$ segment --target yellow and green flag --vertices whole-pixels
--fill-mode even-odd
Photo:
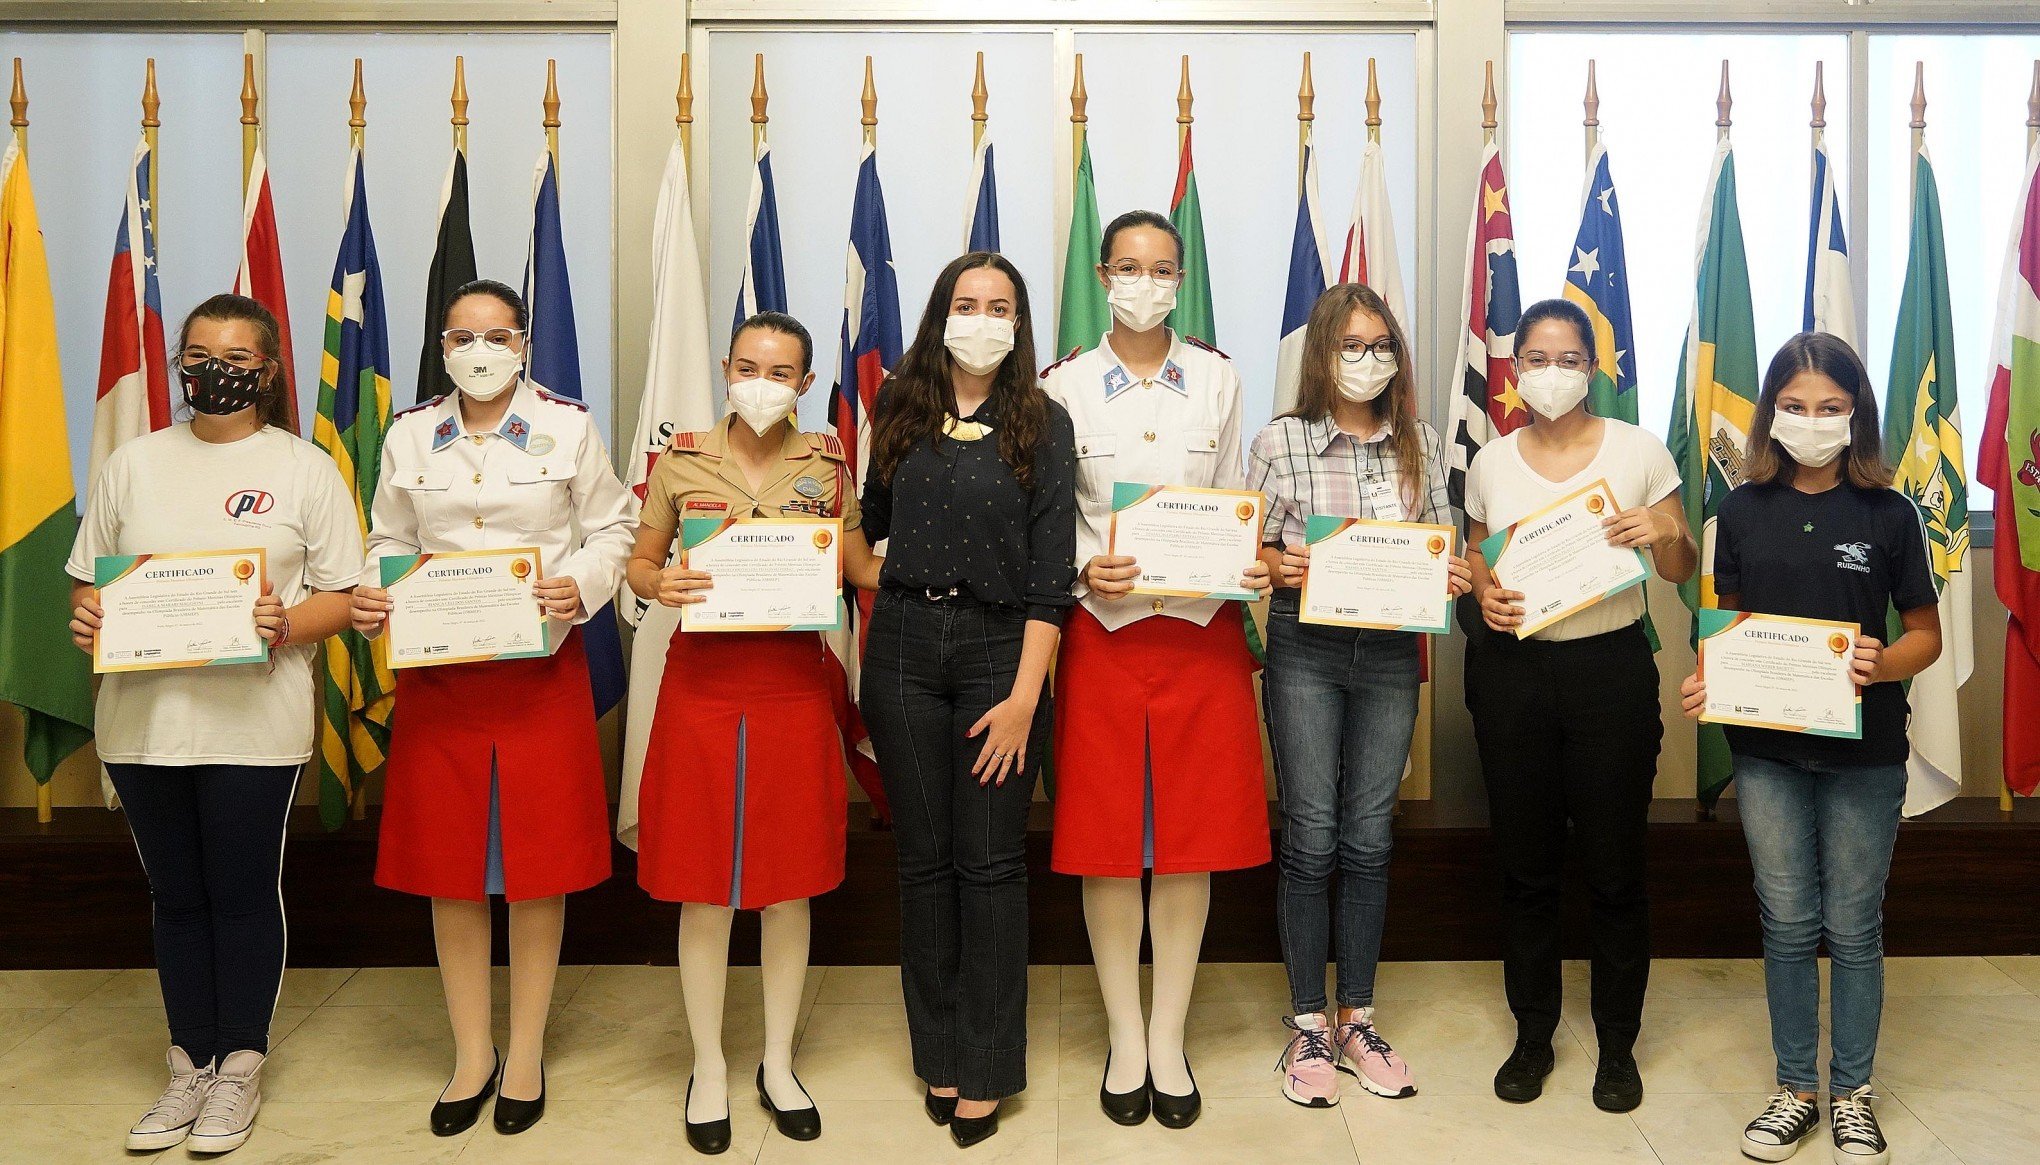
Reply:
[[[1962,774],[1958,690],[1973,670],[1969,575],[1965,569],[1969,543],[1967,483],[1956,384],[1955,340],[1947,276],[1947,260],[1937,182],[1924,146],[1913,159],[1909,257],[1900,302],[1883,418],[1886,457],[1895,469],[1894,487],[1912,499],[1922,514],[1930,563],[1940,596],[1939,610],[1943,649],[1936,662],[1909,682],[1910,748],[1905,814],[1911,816],[1931,809],[1960,793]],[[1898,634],[1895,617],[1890,636]]]
[[[1700,544],[1700,565],[1693,578],[1679,588],[1690,611],[1719,605],[1714,585],[1715,519],[1723,497],[1743,481],[1744,459],[1760,384],[1748,266],[1739,216],[1732,146],[1725,136],[1717,146],[1702,204],[1694,304],[1682,350],[1667,444],[1679,468],[1686,517]],[[1711,807],[1730,781],[1730,756],[1719,725],[1699,725],[1698,797]]]
[[[391,396],[387,325],[379,266],[369,219],[362,151],[356,144],[348,168],[346,222],[328,294],[315,440],[334,457],[343,480],[348,483],[364,535],[379,475],[383,438],[390,416]],[[321,818],[328,829],[338,829],[366,780],[384,766],[395,687],[383,648],[349,629],[324,642],[317,757]]]
[[[24,762],[38,783],[47,783],[58,764],[90,739],[93,707],[88,658],[72,644],[68,630],[70,581],[64,569],[78,528],[58,356],[55,316],[43,240],[33,198],[26,156],[18,141],[11,141],[0,164],[0,700],[19,706],[24,718]]]
[[[1080,137],[1080,156],[1073,187],[1071,212],[1057,324],[1057,359],[1096,346],[1111,324],[1105,292],[1096,275],[1102,231],[1096,199],[1091,156],[1086,138]]]

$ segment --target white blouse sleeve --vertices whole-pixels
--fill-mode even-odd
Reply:
[[[616,475],[603,444],[590,423],[579,449],[572,489],[573,525],[582,540],[550,573],[574,578],[580,591],[583,609],[573,621],[582,624],[612,599],[621,583],[625,566],[634,543],[636,522],[630,493]]]

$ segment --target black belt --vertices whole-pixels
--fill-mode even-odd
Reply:
[[[886,588],[910,601],[926,604],[962,607],[977,607],[989,605],[981,601],[965,585],[959,584],[946,587],[932,587],[893,585]]]

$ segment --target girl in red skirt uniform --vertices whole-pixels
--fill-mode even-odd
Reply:
[[[564,925],[564,894],[596,885],[611,873],[608,808],[586,660],[577,629],[551,656],[406,669],[398,677],[376,875],[380,886],[431,897],[438,956],[456,1048],[455,1071],[431,1117],[433,1132],[449,1137],[470,1127],[501,1078],[493,1122],[500,1133],[519,1133],[539,1119],[544,1107],[543,1039]],[[536,389],[522,378],[527,312],[516,292],[484,279],[457,290],[444,316],[445,368],[460,390],[396,415],[386,435],[368,545],[368,581],[379,583],[379,556],[532,546],[540,550],[538,601],[553,619],[578,626],[606,603],[620,583],[631,540],[630,502],[583,404]],[[506,1058],[491,1046],[491,893],[509,900],[512,1034]],[[353,624],[362,634],[380,635],[391,606],[386,589],[365,584],[354,591]]]
[[[760,909],[765,1049],[755,1082],[760,1099],[789,1138],[812,1141],[821,1131],[818,1111],[792,1071],[792,1045],[807,968],[810,898],[838,886],[844,876],[847,765],[834,710],[843,677],[815,631],[702,633],[673,633],[640,785],[637,835],[639,883],[655,898],[682,903],[678,959],[694,1052],[685,1123],[689,1144],[702,1153],[722,1153],[730,1144],[727,1077],[721,1041],[730,931],[735,909]],[[793,412],[798,398],[812,383],[812,342],[806,329],[789,315],[767,311],[740,326],[723,366],[731,415],[709,431],[677,434],[650,475],[627,578],[640,598],[676,607],[704,601],[711,575],[668,562],[676,534],[686,519],[841,518],[844,575],[859,586],[876,588],[878,563],[866,542],[841,445],[833,437],[799,432]]]
[[[1186,1128],[1200,1112],[1200,1099],[1182,1044],[1209,903],[1211,871],[1258,866],[1271,858],[1265,779],[1243,608],[1226,601],[1130,596],[1139,564],[1107,550],[1115,481],[1241,489],[1241,381],[1224,354],[1163,327],[1184,271],[1180,235],[1161,214],[1135,210],[1115,218],[1103,235],[1098,277],[1106,286],[1115,326],[1093,350],[1070,355],[1043,374],[1045,392],[1069,411],[1076,428],[1078,605],[1065,622],[1056,680],[1059,706],[1054,742],[1057,785],[1052,869],[1083,876],[1085,913],[1111,1037],[1099,1103],[1119,1124],[1138,1124],[1152,1113],[1168,1128]],[[1155,965],[1153,1016],[1143,1024],[1138,973],[1144,920],[1152,935]],[[1269,587],[1266,563],[1241,562],[1244,584],[1259,592]],[[1142,873],[1153,872],[1152,896],[1143,912]]]

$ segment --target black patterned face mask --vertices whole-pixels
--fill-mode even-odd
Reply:
[[[241,368],[215,357],[193,364],[181,364],[179,368],[188,402],[196,412],[218,416],[230,415],[254,405],[261,397],[261,368]]]

